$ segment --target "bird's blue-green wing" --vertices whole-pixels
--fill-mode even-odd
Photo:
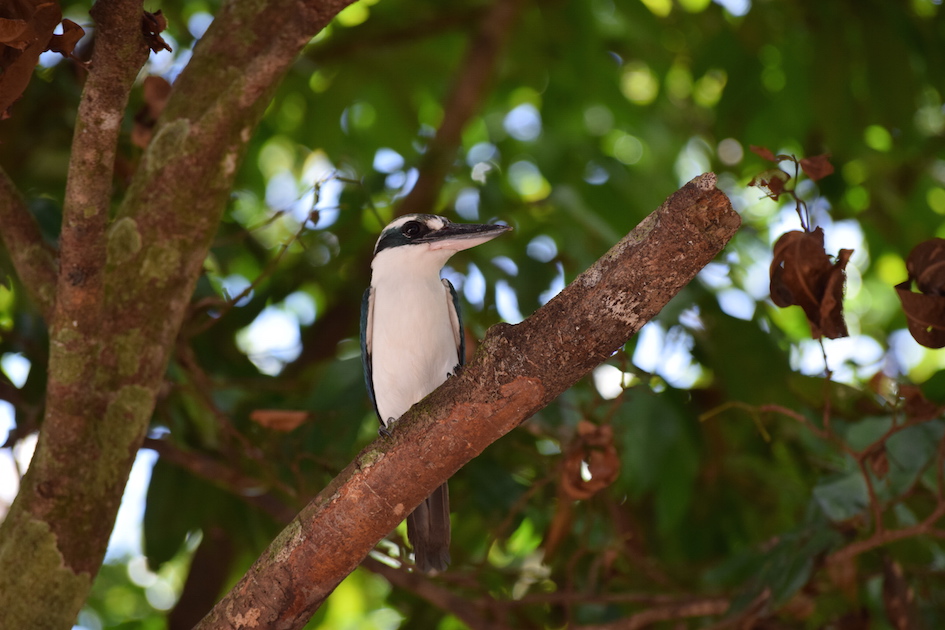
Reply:
[[[442,282],[448,290],[448,312],[449,310],[455,340],[457,345],[458,363],[460,366],[465,364],[465,336],[463,328],[461,310],[457,293],[450,281],[444,278]]]
[[[380,420],[380,415],[377,407],[373,382],[372,363],[372,349],[373,307],[372,292],[374,288],[368,288],[364,293],[362,298],[360,330],[361,352],[365,384],[372,406]]]

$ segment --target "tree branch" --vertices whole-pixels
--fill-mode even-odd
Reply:
[[[470,365],[413,408],[398,423],[391,439],[380,439],[371,444],[308,505],[273,542],[243,578],[198,625],[201,630],[238,628],[249,623],[273,629],[300,629],[342,579],[362,561],[378,541],[386,535],[434,489],[493,442],[523,422],[615,352],[721,251],[741,223],[725,195],[715,187],[715,175],[705,174],[688,183],[551,301],[519,325],[497,325],[490,330]]]
[[[16,187],[2,168],[0,170],[0,235],[18,276],[33,302],[39,309],[46,320],[50,322],[55,302],[56,272],[57,267],[55,249],[43,241],[38,224]]]
[[[223,462],[197,451],[192,452],[182,451],[166,440],[145,437],[142,447],[155,451],[162,459],[188,472],[197,477],[225,490],[246,503],[267,514],[280,523],[287,523],[292,519],[298,506],[287,503],[284,498],[271,491],[259,494],[258,489],[268,483],[264,480],[249,476]]]
[[[440,37],[454,30],[468,30],[470,26],[481,18],[485,8],[481,6],[453,8],[445,5],[446,11],[438,11],[430,16],[414,18],[406,25],[394,28],[377,29],[371,20],[357,27],[346,30],[324,42],[314,46],[306,53],[306,57],[319,64],[330,64],[368,51],[373,52],[403,44],[415,43],[419,40],[432,37]]]
[[[729,600],[722,598],[709,598],[684,601],[646,609],[632,615],[625,619],[603,624],[580,626],[575,630],[639,630],[662,621],[669,621],[695,617],[716,616],[724,614],[730,606]]]
[[[418,180],[397,209],[397,215],[432,212],[446,177],[453,163],[457,149],[460,145],[462,132],[471,117],[479,110],[490,87],[501,54],[524,4],[524,0],[495,0],[488,12],[484,15],[479,30],[470,42],[466,57],[460,69],[455,73],[456,79],[444,108],[444,117],[434,138],[430,141],[419,168]]]
[[[50,350],[46,413],[38,447],[40,466],[35,467],[50,481],[56,479],[57,488],[32,499],[30,513],[49,523],[60,549],[65,551],[65,564],[77,573],[96,574],[113,522],[100,516],[114,503],[116,513],[120,495],[77,504],[65,479],[75,479],[76,470],[70,463],[77,448],[95,457],[100,453],[101,444],[83,445],[84,437],[98,433],[93,423],[106,415],[107,395],[80,378],[75,374],[92,375],[101,359],[101,347],[104,341],[102,316],[105,255],[105,225],[107,221],[115,153],[123,112],[134,77],[149,55],[141,30],[141,0],[104,0],[94,5],[92,13],[97,25],[98,37],[92,59],[94,66],[83,91],[74,137],[60,243],[60,266],[55,307],[50,325]],[[53,518],[58,511],[68,511],[69,519]],[[74,527],[76,520],[88,522],[87,527]],[[28,476],[32,483],[41,483],[36,475]],[[100,545],[101,555],[91,550]],[[128,471],[133,459],[128,457]]]
[[[171,97],[110,229],[101,231],[100,188],[94,187],[93,219],[88,224],[105,253],[100,313],[96,326],[83,310],[90,328],[85,335],[66,325],[54,327],[50,339],[46,416],[36,452],[14,503],[0,528],[0,608],[9,624],[19,627],[71,627],[99,568],[135,453],[143,440],[173,344],[219,222],[245,148],[275,88],[298,53],[350,0],[273,0],[269,2],[226,2],[175,84]],[[76,179],[73,246],[81,242],[83,187]],[[130,0],[102,0],[99,19],[131,6]],[[140,3],[137,17],[116,29],[116,35],[141,37]],[[77,158],[76,174],[101,168]],[[84,308],[86,295],[76,290],[74,305]],[[30,548],[31,562],[23,568],[22,549]],[[118,121],[100,121],[103,143],[105,130]],[[85,263],[82,253],[75,251],[77,263]]]
[[[416,571],[408,572],[404,569],[395,569],[369,556],[362,562],[361,566],[383,577],[394,586],[410,592],[424,599],[445,612],[455,616],[473,630],[510,630],[510,626],[494,621],[484,613],[483,606],[455,594],[449,590],[438,585],[428,577]]]
[[[64,202],[60,244],[60,271],[58,279],[56,309],[52,327],[67,325],[81,335],[94,339],[98,335],[93,334],[100,325],[106,256],[105,230],[108,221],[116,151],[123,116],[135,78],[148,58],[149,49],[139,24],[143,16],[141,0],[99,0],[90,11],[97,30],[91,61],[91,70],[84,86],[75,124]]]
[[[868,538],[853,542],[830,554],[826,559],[826,564],[840,565],[851,560],[857,556],[889,544],[917,536],[932,536],[943,537],[942,532],[934,527],[945,515],[945,504],[939,502],[929,515],[920,522],[914,525],[892,530],[877,530]]]

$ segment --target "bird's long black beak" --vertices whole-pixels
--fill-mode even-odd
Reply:
[[[431,249],[448,249],[456,251],[467,249],[486,242],[513,228],[511,226],[498,224],[457,224],[451,223],[422,237],[413,242],[428,242]]]

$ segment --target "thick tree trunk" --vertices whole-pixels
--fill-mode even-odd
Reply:
[[[179,79],[114,221],[108,222],[114,149],[131,85],[148,52],[142,32],[143,9],[140,0],[100,0],[91,11],[98,27],[96,46],[77,121],[65,203],[58,274],[16,189],[0,172],[0,217],[4,218],[3,239],[20,276],[49,320],[50,350],[45,418],[34,458],[0,532],[0,628],[71,628],[101,564],[130,468],[144,437],[173,344],[227,200],[244,148],[283,74],[305,44],[352,0],[231,2],[224,5]]]

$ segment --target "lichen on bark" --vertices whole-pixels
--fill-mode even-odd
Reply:
[[[6,598],[0,621],[0,626],[3,630],[28,627],[37,630],[54,630],[61,627],[48,612],[63,610],[79,610],[91,586],[91,576],[84,573],[76,573],[66,567],[55,536],[45,521],[33,518],[26,512],[11,512],[4,528],[5,537],[0,538],[0,567],[16,565],[17,571],[0,571],[0,592],[19,592],[30,593],[29,597]],[[14,626],[13,623],[27,624]]]

